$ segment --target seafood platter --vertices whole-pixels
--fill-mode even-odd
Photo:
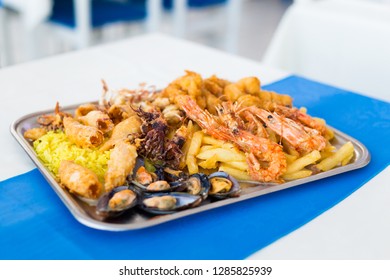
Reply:
[[[359,141],[327,125],[325,120],[309,115],[306,108],[295,108],[291,96],[262,89],[258,77],[245,77],[234,83],[214,75],[205,79],[198,73],[187,71],[185,75],[171,82],[167,87],[160,90],[142,85],[136,89],[111,90],[103,80],[103,92],[98,101],[63,108],[57,103],[54,109],[30,114],[15,121],[11,127],[11,132],[70,211],[79,222],[93,228],[114,231],[130,230],[148,227],[196,213],[234,203],[363,167],[370,161],[370,153]]]

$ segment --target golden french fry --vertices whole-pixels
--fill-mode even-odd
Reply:
[[[329,145],[327,146],[320,152],[321,154],[321,158],[323,159],[329,157],[333,155],[336,148],[335,146]]]
[[[237,151],[224,149],[220,148],[218,148],[214,149],[208,150],[198,154],[196,157],[199,159],[206,160],[216,154],[218,159],[218,161],[224,162],[237,161],[245,161],[246,159],[245,155],[242,153],[238,153]]]
[[[232,162],[228,162],[224,163],[225,165],[242,171],[246,171],[248,170],[248,166],[247,162],[243,161],[230,161]]]
[[[295,161],[298,157],[298,156],[285,153],[286,158],[287,162],[288,166],[289,165]]]
[[[188,155],[197,155],[199,152],[202,142],[203,132],[201,131],[196,131],[193,135],[192,137],[190,146],[188,151]]]
[[[251,178],[247,172],[234,168],[233,168],[229,166],[224,163],[223,162],[220,166],[219,171],[223,171],[227,173],[232,176],[238,180],[251,180]]]
[[[311,164],[313,164],[322,157],[319,151],[315,150],[311,152],[300,158],[299,158],[287,166],[287,170],[286,170],[285,174],[288,174],[293,173],[302,169],[308,165]]]
[[[188,154],[187,157],[186,162],[189,173],[190,174],[200,173],[199,172],[199,168],[197,162],[197,161],[194,155]]]
[[[231,143],[226,142],[224,143],[219,147],[227,150],[233,150],[239,153],[240,153],[240,150],[237,148]]]
[[[344,166],[348,164],[350,162],[354,155],[354,153],[351,153],[350,156],[345,157],[341,162],[341,165]]]
[[[218,164],[218,157],[215,153],[214,155],[207,159],[208,160],[203,161],[198,164],[199,166],[205,169],[212,169],[217,168]]]
[[[205,135],[202,139],[202,143],[205,144],[209,145],[218,146],[218,147],[222,146],[225,142],[214,138],[208,135]]]
[[[199,153],[201,153],[208,150],[215,149],[215,146],[211,145],[204,145],[203,147],[202,145],[199,151]]]
[[[352,143],[351,142],[347,142],[338,150],[331,156],[327,158],[326,158],[316,165],[317,168],[322,171],[327,171],[335,167],[336,166],[346,158],[350,157],[354,152],[354,148]]]
[[[282,175],[282,178],[287,181],[299,179],[307,177],[311,175],[312,173],[312,171],[310,170],[303,169],[295,172]]]
[[[191,143],[190,139],[192,139],[192,136],[194,132],[194,126],[191,120],[188,123],[187,128],[188,134],[187,141],[185,141],[185,142],[182,149],[183,154],[181,158],[180,157],[179,169],[184,169],[186,165],[187,156],[189,148]]]

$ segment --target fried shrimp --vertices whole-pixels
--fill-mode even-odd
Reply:
[[[246,109],[259,118],[272,130],[286,140],[297,149],[300,153],[308,153],[314,150],[318,150],[320,151],[325,148],[327,142],[320,132],[314,129],[307,127],[296,122],[286,117],[282,117],[276,113],[272,113],[253,106]]]
[[[270,141],[269,139],[259,137],[239,128],[231,129],[219,121],[217,117],[212,115],[206,111],[202,110],[189,96],[180,96],[177,100],[180,107],[186,112],[187,116],[197,123],[204,131],[213,137],[220,140],[232,142],[247,154],[247,160],[249,167],[249,173],[252,179],[265,182],[280,182],[281,180],[280,176],[286,171],[287,164],[286,157],[280,145]]]
[[[60,109],[59,103],[57,102],[54,110],[54,114],[52,115],[42,115],[38,117],[37,122],[39,124],[43,127],[47,129],[49,131],[54,130],[63,129],[63,119],[66,117],[71,117],[72,115],[68,113],[64,112],[63,113]]]
[[[81,196],[87,198],[95,199],[99,197],[102,192],[102,184],[100,183],[96,174],[90,170],[82,166],[71,161],[66,160],[62,160],[59,169],[58,174],[61,184],[70,190],[69,191]]]
[[[95,127],[87,126],[82,124],[75,120],[71,117],[66,117],[63,119],[64,129],[65,133],[71,142],[72,142],[78,146],[84,148],[91,148],[99,146],[103,142],[104,138],[103,134],[100,130]]]
[[[318,120],[313,118],[305,113],[296,108],[292,108],[281,106],[277,106],[275,110],[278,114],[282,115],[291,119],[299,122],[308,127],[318,130],[322,135],[326,135],[326,131],[327,131],[326,127],[324,123]]]
[[[114,147],[111,152],[110,159],[108,162],[108,167],[107,171],[105,175],[105,192],[112,190],[115,187],[123,185],[126,181],[127,176],[131,174],[135,165],[137,154],[136,147],[127,141],[123,140],[116,143]]]

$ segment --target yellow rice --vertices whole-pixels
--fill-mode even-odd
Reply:
[[[57,176],[60,163],[63,160],[71,160],[89,169],[95,173],[101,182],[103,182],[105,174],[107,170],[107,163],[110,157],[110,151],[100,152],[101,151],[85,148],[80,148],[68,140],[68,139],[64,132],[60,131],[51,131],[46,134],[35,141],[33,144],[34,149],[39,157],[47,168]]]

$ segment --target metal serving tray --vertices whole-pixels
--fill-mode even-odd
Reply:
[[[11,125],[11,133],[33,161],[68,209],[79,222],[89,227],[102,230],[115,231],[124,231],[145,228],[215,208],[234,203],[299,185],[356,169],[366,166],[370,160],[370,153],[364,145],[355,139],[335,129],[335,140],[331,143],[338,148],[348,141],[351,141],[355,149],[355,154],[350,164],[304,178],[280,184],[276,184],[252,182],[241,182],[242,191],[240,197],[211,202],[206,200],[200,206],[168,215],[154,216],[137,209],[118,217],[106,220],[96,214],[94,206],[89,205],[60,186],[53,175],[43,164],[38,158],[32,146],[31,142],[25,139],[23,135],[26,130],[37,126],[37,117],[43,114],[53,114],[53,109],[34,113],[21,117]],[[72,113],[80,104],[62,108],[63,111]]]

